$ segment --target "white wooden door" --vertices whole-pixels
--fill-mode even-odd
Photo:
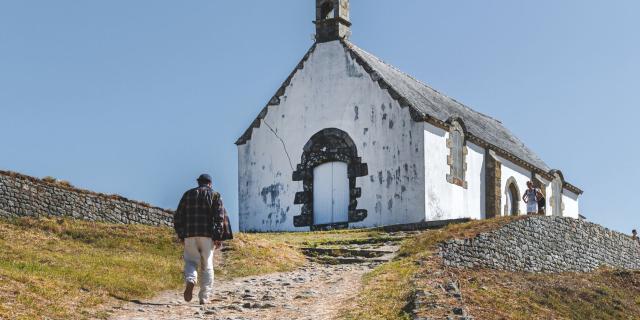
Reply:
[[[314,224],[319,225],[348,222],[349,193],[349,182],[347,173],[348,167],[346,163],[342,162],[331,162],[320,165],[314,168],[313,199]]]

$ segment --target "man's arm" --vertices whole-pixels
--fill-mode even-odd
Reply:
[[[186,194],[184,194],[180,201],[177,209],[175,213],[174,214],[174,229],[179,239],[183,240],[184,238],[184,213],[186,201],[185,196],[186,198]]]
[[[213,218],[214,216],[214,223],[222,223],[224,222],[224,218],[225,210],[220,194],[216,194],[216,196],[214,196],[214,205],[213,207],[215,208]]]
[[[222,239],[224,232],[224,219],[225,209],[221,197],[219,193],[214,193],[213,200],[213,204],[212,208],[214,212],[213,211],[214,233],[214,243],[216,248],[220,248]]]

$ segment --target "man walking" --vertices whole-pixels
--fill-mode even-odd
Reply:
[[[212,178],[207,174],[203,174],[197,179],[198,187],[185,192],[174,215],[174,228],[180,241],[184,244],[184,275],[186,286],[184,293],[184,299],[188,302],[192,300],[194,286],[197,282],[197,269],[199,265],[201,272],[199,299],[200,304],[208,303],[211,295],[214,278],[213,262],[214,254],[214,248],[220,248],[222,240],[230,238],[225,230],[226,223],[225,219],[226,213],[220,194],[212,190]]]

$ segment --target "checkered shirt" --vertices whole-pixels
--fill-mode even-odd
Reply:
[[[184,194],[174,215],[174,228],[179,238],[183,239],[191,237],[210,237],[216,240],[220,240],[224,229],[224,216],[226,211],[223,205],[221,197],[219,193],[215,192],[210,188],[206,186],[202,186],[189,190]]]

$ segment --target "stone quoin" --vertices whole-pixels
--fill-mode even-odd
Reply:
[[[316,0],[316,41],[276,93],[237,142],[239,174],[239,226],[242,231],[303,231],[333,228],[354,228],[426,222],[465,218],[483,219],[506,215],[526,213],[525,203],[516,199],[526,188],[526,181],[537,181],[546,196],[548,215],[578,218],[580,189],[566,181],[562,172],[551,168],[497,120],[475,111],[404,73],[351,43],[350,5],[348,0]]]

